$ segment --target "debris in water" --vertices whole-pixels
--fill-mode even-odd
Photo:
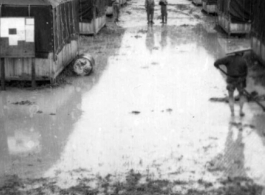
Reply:
[[[133,36],[136,38],[141,38],[143,36],[137,35]]]
[[[222,98],[210,98],[210,101],[215,102],[221,102],[228,103],[228,98],[226,97]]]
[[[173,111],[171,108],[168,108],[166,111],[170,113]]]
[[[35,104],[35,102],[31,102],[28,100],[25,101],[15,102],[11,104],[18,105],[31,105]]]
[[[138,111],[132,111],[131,113],[137,115],[141,113]]]

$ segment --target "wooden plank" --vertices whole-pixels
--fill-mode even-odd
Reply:
[[[0,59],[1,65],[1,90],[4,90],[2,91],[6,90],[5,83],[5,59],[3,58]]]
[[[91,23],[79,22],[80,34],[93,35],[94,35],[95,32],[98,33],[106,23],[106,16],[101,16],[103,17],[99,17],[94,20],[94,18]]]
[[[36,79],[35,64],[35,60],[36,59],[32,58],[31,66],[31,70],[32,82],[32,88],[36,88]]]

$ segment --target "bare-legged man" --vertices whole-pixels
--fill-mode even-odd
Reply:
[[[226,66],[227,72],[226,71],[227,78],[226,83],[227,81],[227,88],[229,96],[229,104],[231,112],[231,115],[234,116],[234,92],[236,88],[239,93],[239,97],[240,115],[242,117],[244,116],[243,107],[245,101],[244,90],[245,86],[246,88],[246,79],[248,71],[247,66],[246,60],[242,57],[243,53],[241,52],[237,53],[233,55],[222,58],[215,61],[214,66],[217,68],[221,68],[218,66],[222,65]]]

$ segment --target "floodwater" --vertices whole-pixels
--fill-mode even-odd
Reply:
[[[126,177],[132,172],[141,174],[141,183],[151,180],[166,180],[175,184],[177,180],[184,185],[172,185],[173,192],[185,192],[189,189],[205,189],[206,183],[216,190],[223,185],[222,181],[228,178],[240,178],[245,181],[250,181],[259,186],[265,185],[265,168],[264,164],[265,154],[265,115],[260,107],[252,102],[244,104],[245,118],[239,118],[238,105],[235,106],[236,116],[231,118],[229,108],[226,103],[208,101],[211,97],[226,97],[225,77],[213,67],[214,60],[235,48],[249,48],[249,40],[244,38],[228,38],[221,32],[216,30],[215,26],[217,19],[213,16],[207,16],[200,12],[200,8],[193,5],[188,1],[169,1],[169,16],[167,25],[160,24],[160,11],[158,5],[156,9],[154,25],[147,25],[145,11],[141,1],[131,0],[122,9],[120,21],[116,26],[109,21],[102,36],[107,29],[116,27],[124,29],[113,52],[106,53],[102,61],[106,43],[102,42],[96,57],[97,64],[94,73],[88,77],[77,77],[69,78],[71,84],[55,88],[48,88],[35,90],[10,88],[5,92],[0,92],[0,187],[4,185],[6,178],[16,175],[20,179],[48,178],[63,190],[76,185],[81,181],[93,189],[99,189],[102,178],[110,178],[110,183],[126,181]],[[262,83],[249,77],[247,91],[256,91],[261,95],[265,94]],[[83,44],[81,51],[94,53]],[[88,37],[81,37],[87,41],[98,38]],[[251,75],[257,74],[252,70]]]

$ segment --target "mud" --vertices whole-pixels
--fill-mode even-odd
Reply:
[[[200,7],[195,7],[185,0],[178,0],[178,5],[174,0],[170,0],[168,25],[161,25],[159,7],[155,11],[155,25],[147,26],[143,1],[132,0],[121,11],[121,22],[114,23],[112,18],[107,18],[107,24],[97,36],[80,36],[80,44],[79,53],[89,53],[95,58],[96,64],[94,72],[90,76],[80,78],[73,75],[71,69],[66,70],[64,79],[68,83],[59,87],[34,90],[12,89],[1,94],[0,100],[0,194],[43,194],[51,195],[55,194],[132,195],[233,195],[261,195],[265,179],[264,160],[265,149],[264,144],[264,115],[253,102],[247,102],[244,108],[246,115],[243,119],[237,116],[231,118],[227,104],[213,104],[208,99],[212,97],[225,97],[226,93],[225,77],[213,68],[214,59],[221,57],[228,51],[249,46],[248,38],[228,38],[215,30],[216,19],[201,13]],[[250,66],[247,90],[252,91],[255,98],[265,95],[264,87],[260,81],[264,68],[254,61]]]

